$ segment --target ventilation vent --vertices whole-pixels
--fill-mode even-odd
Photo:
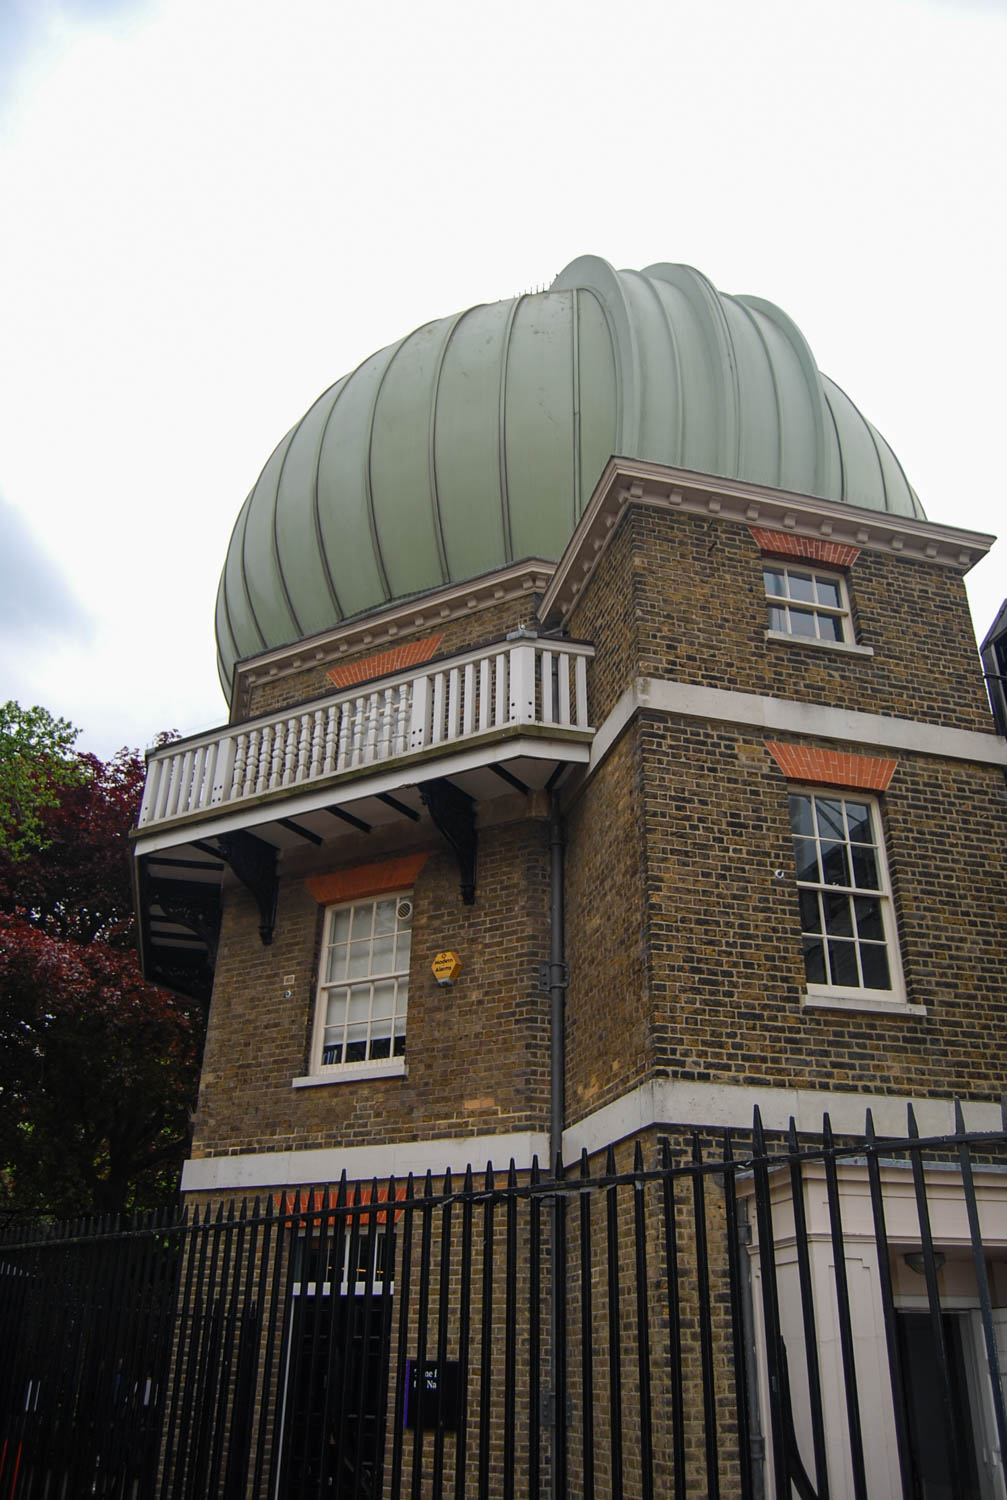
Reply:
[[[406,922],[411,918],[413,911],[413,902],[407,899],[402,899],[397,906],[397,917],[400,922]]]

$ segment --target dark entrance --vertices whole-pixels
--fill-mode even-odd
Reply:
[[[388,1376],[391,1299],[381,1288],[381,1267],[368,1266],[370,1246],[362,1235],[354,1257],[359,1269],[351,1284],[346,1277],[346,1247],[342,1248],[342,1279],[318,1283],[313,1279],[319,1257],[316,1246],[309,1251],[304,1278],[294,1283],[289,1322],[283,1428],[283,1458],[280,1494],[287,1500],[311,1500],[332,1497],[361,1500],[380,1494]],[[378,1256],[384,1252],[385,1235],[378,1238]]]
[[[929,1313],[900,1311],[897,1318],[902,1366],[905,1376],[908,1423],[911,1446],[913,1493],[917,1500],[982,1500],[966,1365],[967,1318],[946,1312],[941,1319],[948,1370],[948,1410],[943,1404],[938,1355]]]

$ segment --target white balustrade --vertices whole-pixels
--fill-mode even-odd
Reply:
[[[194,738],[176,747],[170,743],[150,753],[139,826],[215,810],[281,789],[306,785],[366,766],[375,766],[434,747],[459,746],[468,738],[527,723],[560,729],[587,730],[587,661],[593,654],[592,647],[527,639],[505,642],[389,678],[373,688],[342,693],[319,705],[291,716],[289,712]]]

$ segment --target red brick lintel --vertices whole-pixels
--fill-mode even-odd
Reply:
[[[859,556],[860,548],[828,540],[751,526],[750,531],[761,551],[770,555],[807,558],[841,568],[851,567]]]
[[[401,644],[358,661],[331,668],[328,675],[338,688],[344,688],[365,680],[377,677],[426,662],[435,654],[443,639],[443,633]]]
[[[306,883],[309,890],[319,904],[330,905],[382,894],[389,891],[408,889],[413,885],[428,857],[428,852],[424,852],[396,857],[308,878]]]
[[[765,740],[766,746],[788,780],[881,792],[887,790],[898,763],[895,759],[856,755],[846,752]]]

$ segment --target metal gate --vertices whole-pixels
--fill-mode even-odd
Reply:
[[[0,1241],[0,1500],[76,1500],[93,1494],[125,1500],[464,1497],[724,1497],[880,1500],[939,1492],[1004,1500],[1005,1418],[999,1359],[1007,1329],[1007,1133],[966,1133],[960,1115],[954,1135],[920,1139],[911,1115],[905,1136],[842,1138],[765,1135],[758,1116],[744,1135],[673,1133],[552,1173],[514,1170],[352,1184],[251,1201],[201,1204],[184,1214],[119,1226],[91,1223],[7,1230]]]

